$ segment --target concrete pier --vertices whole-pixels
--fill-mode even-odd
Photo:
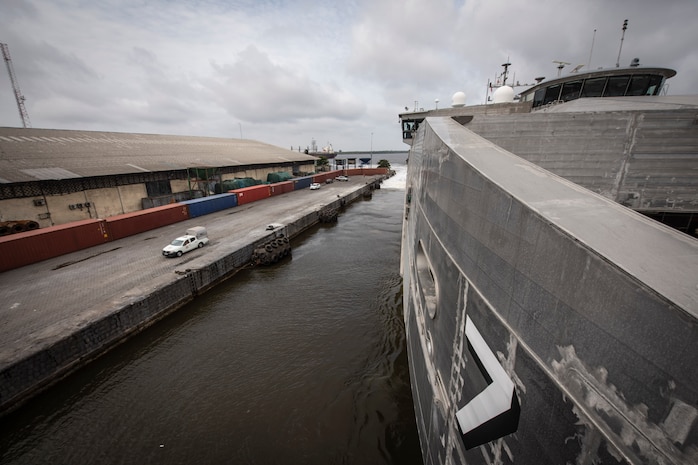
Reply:
[[[279,233],[292,238],[317,223],[321,212],[329,208],[338,208],[360,198],[379,184],[382,176],[353,176],[349,181],[326,184],[319,190],[300,190],[186,221],[6,272],[0,274],[0,415],[8,412],[80,367],[192,300],[198,295],[232,276],[248,264],[254,249]],[[162,248],[188,228],[197,225],[208,227],[210,243],[179,258],[167,259],[161,255]],[[277,225],[273,231],[266,228],[271,224]]]

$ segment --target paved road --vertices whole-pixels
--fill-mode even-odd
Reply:
[[[0,273],[0,369],[55,340],[68,335],[117,307],[119,303],[130,296],[147,294],[148,289],[173,279],[174,271],[195,268],[197,260],[204,260],[212,254],[219,256],[236,250],[267,235],[266,226],[272,223],[285,224],[303,216],[309,211],[315,211],[377,178],[356,176],[349,181],[326,184],[319,190],[304,189],[175,224],[17,269]],[[178,258],[167,259],[161,255],[161,249],[188,228],[197,225],[207,226],[210,244]]]

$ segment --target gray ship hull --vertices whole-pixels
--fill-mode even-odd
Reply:
[[[654,221],[514,155],[447,117],[425,118],[415,135],[409,157],[401,265],[404,284],[404,312],[415,409],[425,464],[563,464],[567,463],[698,464],[698,241]]]

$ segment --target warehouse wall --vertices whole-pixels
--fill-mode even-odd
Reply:
[[[36,221],[42,228],[86,219],[105,218],[116,215],[143,210],[143,199],[149,198],[145,183],[139,183],[80,191],[67,194],[26,197],[0,200],[0,222],[27,220]],[[286,164],[262,168],[252,168],[222,175],[222,180],[249,177],[266,182],[268,173],[283,171],[290,172],[292,168]],[[173,194],[199,189],[198,183],[183,179],[174,179],[169,182]],[[302,164],[303,170],[312,170],[312,163]]]

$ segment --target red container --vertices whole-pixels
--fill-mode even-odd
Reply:
[[[286,182],[275,183],[269,185],[270,195],[273,196],[282,194],[290,192],[293,192],[294,188],[293,187],[293,181],[284,181]]]
[[[110,241],[104,219],[91,219],[19,233],[8,236],[0,237],[0,272],[16,268],[58,256],[70,253]]]
[[[188,207],[181,203],[172,204],[106,218],[107,229],[111,239],[115,240],[119,239],[164,226],[189,219]]]
[[[252,186],[244,188],[232,190],[228,191],[237,194],[238,200],[238,205],[242,205],[266,198],[270,197],[270,189],[269,185],[265,184],[260,185]]]
[[[363,174],[368,176],[377,175],[386,175],[388,170],[387,168],[362,168],[363,172]]]
[[[346,176],[361,176],[386,175],[389,169],[386,168],[353,168],[344,170]]]
[[[321,173],[319,174],[313,175],[313,182],[316,183],[324,184],[326,180],[326,179],[333,178],[336,176],[331,176],[330,173]]]

